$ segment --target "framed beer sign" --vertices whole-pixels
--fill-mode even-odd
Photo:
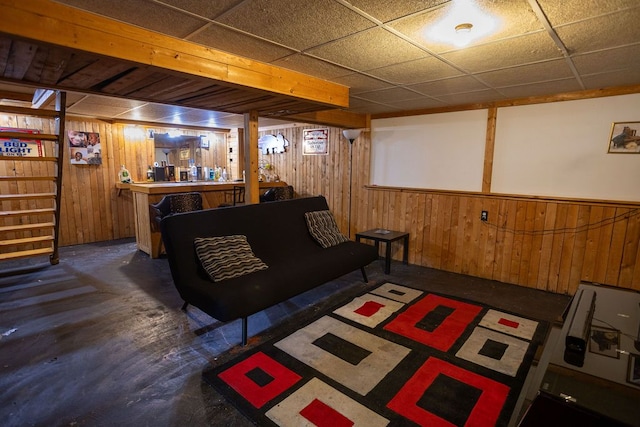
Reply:
[[[38,134],[41,132],[35,129],[24,129],[18,128],[0,127],[0,156],[29,157],[45,157],[44,148],[40,140],[25,140],[13,137],[10,138],[2,137],[3,132],[19,133]]]
[[[319,129],[305,129],[303,132],[303,155],[328,155],[328,135],[329,131],[328,128],[321,128]]]

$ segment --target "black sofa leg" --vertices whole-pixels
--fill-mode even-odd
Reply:
[[[247,342],[247,324],[248,322],[247,317],[243,317],[242,320],[242,346],[246,346]]]
[[[365,269],[364,267],[361,267],[361,271],[363,278],[364,282],[367,283],[368,283],[368,280]]]
[[[184,303],[181,308],[181,310],[186,311],[188,304],[188,302],[184,302]]]

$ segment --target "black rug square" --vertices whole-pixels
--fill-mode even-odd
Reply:
[[[444,320],[452,314],[456,310],[452,308],[440,305],[431,311],[421,320],[416,324],[417,327],[425,330],[429,332],[433,332],[436,328],[440,326]]]
[[[273,377],[263,370],[257,367],[249,371],[245,374],[250,380],[260,387],[264,387],[273,381],[275,377]]]
[[[503,357],[508,347],[505,343],[501,343],[490,339],[488,339],[484,344],[478,353],[484,356],[490,357],[494,359],[499,360]]]
[[[359,364],[364,359],[371,354],[371,352],[361,347],[343,339],[331,333],[328,333],[313,341],[313,344],[322,349],[333,354],[355,366]]]
[[[482,391],[472,386],[440,373],[436,378],[431,385],[417,402],[418,406],[433,414],[434,414],[456,426],[464,426],[471,412],[477,403]]]

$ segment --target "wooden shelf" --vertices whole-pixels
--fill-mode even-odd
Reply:
[[[0,137],[9,139],[32,140],[41,140],[58,141],[58,135],[52,134],[43,134],[39,133],[37,134],[33,133],[19,132],[0,132]]]
[[[41,242],[48,241],[53,241],[54,236],[50,235],[45,236],[40,236],[27,238],[15,239],[4,240],[0,240],[0,246],[6,246],[21,245]]]
[[[55,181],[57,178],[54,176],[22,176],[18,177],[14,176],[0,176],[0,181],[12,181],[10,182],[19,181]]]
[[[58,158],[57,157],[49,156],[35,157],[19,156],[0,156],[0,160],[9,161],[46,161],[57,162]],[[0,133],[0,137],[4,137],[4,133]]]
[[[18,194],[0,195],[0,201],[21,200],[31,200],[48,199],[52,199],[56,197],[56,193],[28,193],[24,194]]]
[[[0,232],[7,232],[20,231],[40,229],[53,228],[55,224],[52,222],[45,223],[41,223],[25,224],[16,225],[0,226]]]
[[[41,248],[37,249],[22,251],[7,253],[0,253],[0,260],[5,260],[23,258],[35,256],[40,255],[50,255],[54,253],[54,250],[51,248]]]
[[[40,117],[49,117],[54,118],[60,116],[59,112],[55,110],[43,110],[22,107],[8,106],[2,105],[2,112],[4,113],[19,114]]]
[[[51,214],[55,212],[55,208],[42,208],[40,209],[23,210],[5,211],[0,211],[0,217],[12,217],[19,216],[36,215]]]

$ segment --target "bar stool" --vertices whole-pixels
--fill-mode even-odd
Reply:
[[[234,185],[231,192],[225,192],[225,203],[219,205],[219,207],[227,207],[232,206],[241,205],[245,204],[245,187],[238,185]]]
[[[191,192],[187,193],[181,193],[166,195],[157,203],[149,205],[150,212],[151,228],[151,232],[160,232],[160,221],[166,216],[174,214],[200,210],[203,209],[202,195],[198,192]],[[152,248],[154,258],[159,256],[161,252],[163,243],[161,238],[158,244],[157,248]]]

